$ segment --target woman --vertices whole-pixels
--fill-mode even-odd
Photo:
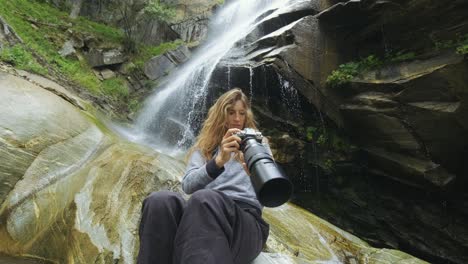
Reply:
[[[163,191],[153,193],[143,201],[142,218],[140,225],[140,250],[137,263],[216,264],[249,264],[261,251],[269,234],[269,226],[261,217],[262,207],[257,199],[249,177],[249,173],[239,149],[241,139],[233,134],[247,127],[257,129],[248,99],[240,89],[236,88],[224,93],[210,109],[196,142],[188,154],[188,166],[182,181],[182,189],[192,197],[186,202],[179,193]]]

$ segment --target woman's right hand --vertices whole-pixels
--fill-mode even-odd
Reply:
[[[220,150],[217,155],[215,159],[215,162],[218,167],[219,168],[223,167],[225,163],[229,161],[231,157],[231,153],[236,153],[239,151],[241,140],[241,138],[235,135],[234,134],[242,130],[235,128],[231,128],[233,129],[228,129],[221,142],[220,146]]]

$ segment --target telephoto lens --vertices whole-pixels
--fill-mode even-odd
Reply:
[[[293,186],[289,179],[283,174],[266,148],[262,143],[263,136],[258,132],[251,128],[246,128],[242,131],[235,134],[241,138],[241,150],[244,154],[244,158],[251,175],[251,181],[256,193],[257,197],[261,204],[267,207],[276,207],[282,205],[290,199],[293,191]]]

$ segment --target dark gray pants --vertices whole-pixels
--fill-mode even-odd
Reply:
[[[225,264],[246,264],[251,262],[261,251],[268,237],[269,225],[262,219],[260,210],[242,203],[236,202],[221,192],[212,190],[199,190],[193,194],[187,203],[179,193],[166,191],[154,192],[143,201],[142,216],[139,233],[140,237],[140,249],[138,257],[139,264]]]

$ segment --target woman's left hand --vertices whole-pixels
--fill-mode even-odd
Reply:
[[[239,152],[239,157],[242,165],[248,176],[251,176],[251,174],[249,170],[245,161],[243,152]]]

